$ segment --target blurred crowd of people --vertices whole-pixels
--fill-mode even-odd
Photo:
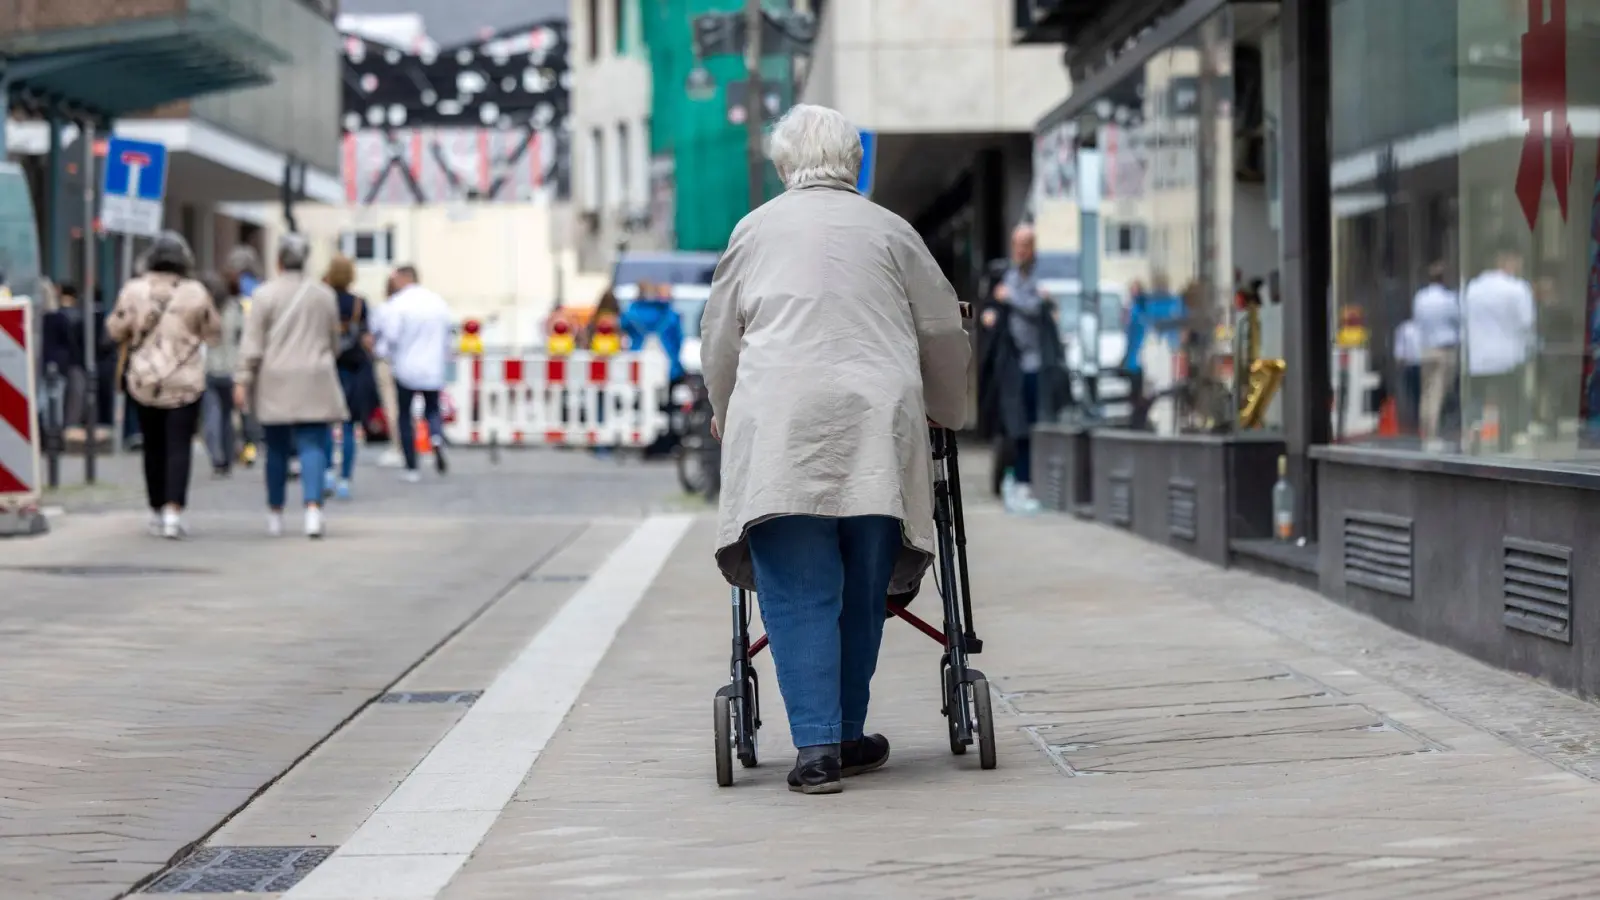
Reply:
[[[401,265],[389,278],[386,302],[376,307],[354,291],[355,269],[350,259],[336,255],[320,278],[306,270],[312,250],[304,236],[284,234],[276,249],[277,274],[266,279],[258,251],[244,244],[229,254],[222,273],[198,273],[187,241],[174,231],[154,238],[107,316],[94,328],[96,357],[113,390],[123,395],[142,459],[152,534],[175,539],[188,534],[185,519],[196,437],[201,437],[215,478],[228,478],[236,464],[251,466],[263,455],[269,534],[282,535],[289,479],[299,475],[306,536],[320,538],[326,531],[325,501],[352,498],[358,447],[395,436],[407,481],[420,481],[419,448],[431,453],[437,473],[447,472],[440,399],[453,353],[453,320],[445,300],[421,285],[416,268]],[[42,363],[64,385],[63,422],[84,423],[89,391],[86,310],[73,285],[60,285],[42,324]],[[418,441],[411,411],[414,401],[423,408],[428,440]],[[87,428],[84,440],[98,439]]]

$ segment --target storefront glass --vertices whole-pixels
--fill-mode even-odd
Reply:
[[[1250,235],[1268,244],[1254,253],[1264,260],[1258,273],[1236,272],[1234,263],[1238,240],[1236,190],[1235,8],[1226,8],[1152,56],[1139,72],[1092,102],[1079,118],[1038,135],[1035,158],[1035,215],[1041,246],[1078,248],[1083,223],[1078,210],[1074,140],[1085,129],[1094,128],[1105,165],[1098,229],[1102,237],[1099,260],[1102,293],[1119,298],[1120,317],[1102,316],[1099,341],[1102,372],[1122,371],[1102,378],[1102,396],[1152,398],[1147,408],[1125,411],[1133,425],[1165,433],[1228,430],[1235,423],[1241,390],[1233,378],[1237,275],[1266,284],[1280,254],[1270,226],[1267,193],[1261,185],[1252,195],[1265,236]],[[1068,327],[1063,334],[1068,341],[1078,340],[1078,330]],[[1103,386],[1119,377],[1128,383]]]
[[[1337,441],[1443,453],[1600,464],[1600,389],[1593,366],[1600,336],[1600,200],[1596,178],[1600,127],[1600,0],[1333,0],[1332,44],[1334,432]]]

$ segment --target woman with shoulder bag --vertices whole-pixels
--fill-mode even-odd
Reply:
[[[182,520],[192,468],[193,441],[206,387],[205,345],[221,342],[222,321],[207,289],[190,276],[194,259],[185,239],[174,231],[159,234],[145,257],[141,274],[124,286],[106,326],[109,337],[126,347],[124,377],[128,393],[136,402],[140,428],[144,437],[142,451],[152,533],[174,540],[187,534]]]
[[[342,422],[340,464],[336,495],[341,500],[351,499],[351,483],[357,451],[357,425],[367,423],[380,402],[371,353],[372,338],[365,298],[350,291],[355,279],[354,265],[349,258],[339,255],[330,262],[323,281],[336,292],[339,311],[339,341],[335,361],[349,416]]]

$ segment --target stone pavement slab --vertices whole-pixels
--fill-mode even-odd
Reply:
[[[977,662],[996,685],[1000,769],[980,772],[974,755],[951,757],[938,711],[937,647],[892,622],[875,689],[871,723],[895,743],[891,763],[830,798],[787,792],[782,781],[792,757],[769,661],[763,660],[763,764],[722,790],[712,780],[711,694],[727,674],[727,594],[710,561],[712,526],[704,521],[684,542],[483,844],[441,896],[449,899],[815,897],[824,898],[1245,897],[1266,900],[1511,897],[1556,900],[1593,897],[1600,869],[1592,835],[1600,819],[1600,785],[1506,739],[1507,731],[1456,713],[1493,690],[1525,705],[1536,694],[1549,731],[1583,728],[1593,708],[1445,651],[1386,642],[1365,652],[1330,652],[1386,630],[1298,589],[1206,566],[1109,529],[1064,518],[1010,519],[980,506],[968,512],[979,629],[988,646]],[[1399,676],[1426,659],[1425,685]],[[1314,622],[1321,638],[1296,633],[1300,622]],[[926,591],[916,608],[936,618]]]
[[[259,470],[218,482],[196,475],[190,541],[163,542],[144,535],[142,511],[137,492],[85,492],[94,501],[68,507],[45,538],[0,544],[0,701],[0,898],[73,900],[116,897],[158,872],[185,847],[205,836],[389,686],[427,691],[481,688],[499,666],[482,662],[517,650],[549,607],[574,590],[591,546],[603,551],[634,527],[639,512],[672,502],[676,491],[670,466],[595,460],[587,454],[507,453],[496,466],[483,454],[459,453],[450,477],[407,486],[369,459],[359,474],[357,502],[330,507],[330,536],[322,542],[265,538]],[[412,743],[428,744],[450,726],[449,712],[431,728],[412,718],[412,733],[365,733],[340,791],[304,794],[302,815],[351,832],[366,814],[351,798],[396,782],[384,763],[404,766]],[[495,630],[473,658],[454,658],[444,646],[440,666],[412,668],[480,614]],[[263,843],[297,837],[302,830],[279,818],[248,836]],[[135,457],[102,462],[109,482],[137,482]],[[509,612],[493,602],[519,589],[528,595]],[[480,683],[429,681],[425,673]]]

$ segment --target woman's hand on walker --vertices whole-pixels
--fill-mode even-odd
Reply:
[[[710,424],[710,429],[712,437],[719,442],[721,441],[721,435],[719,426],[715,419],[713,419]]]

